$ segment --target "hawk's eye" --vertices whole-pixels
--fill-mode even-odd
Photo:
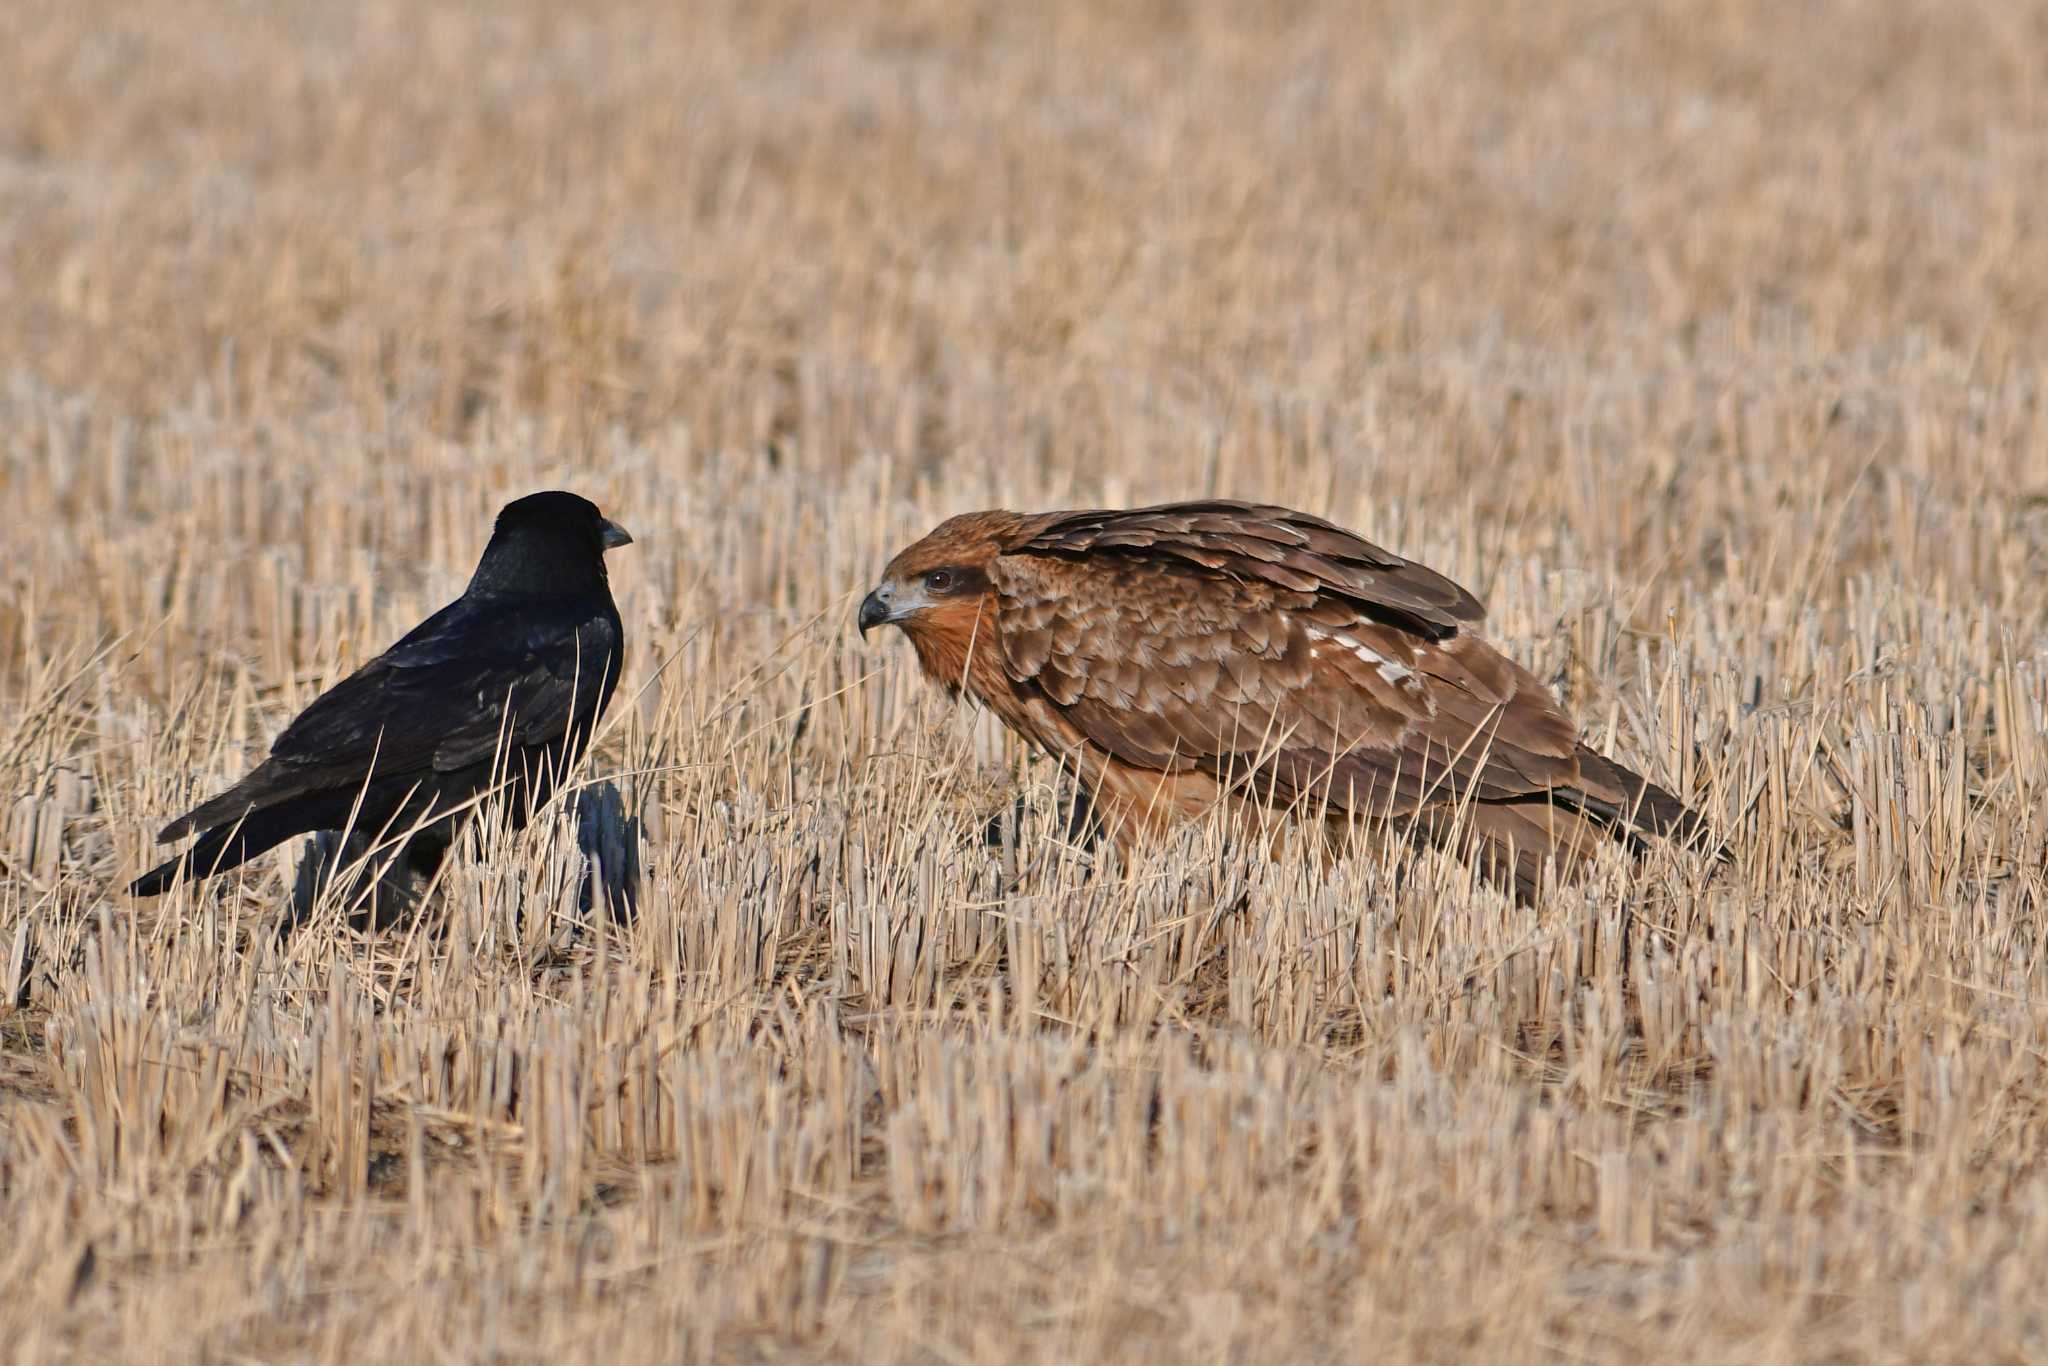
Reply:
[[[953,575],[951,571],[946,569],[939,569],[929,572],[925,577],[925,582],[928,589],[933,592],[940,593],[946,592],[952,585]]]

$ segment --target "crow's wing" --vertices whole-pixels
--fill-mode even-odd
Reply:
[[[366,770],[373,757],[379,772],[448,771],[490,759],[500,747],[546,743],[565,734],[573,716],[589,716],[608,696],[618,674],[619,631],[606,611],[536,612],[530,604],[498,610],[459,600],[314,702],[278,736],[271,757],[310,768],[351,767]]]
[[[490,760],[501,748],[544,744],[565,736],[574,721],[594,717],[607,701],[619,673],[620,629],[609,606],[479,602],[463,598],[434,614],[401,641],[320,696],[278,736],[266,761],[234,787],[166,827],[159,839],[169,840],[314,791],[359,786],[368,778],[429,777]]]

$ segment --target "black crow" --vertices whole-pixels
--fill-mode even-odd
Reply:
[[[200,832],[192,847],[134,881],[130,893],[144,897],[165,892],[182,867],[195,880],[228,870],[300,833],[348,828],[379,838],[410,834],[402,857],[414,873],[432,874],[478,794],[502,784],[502,811],[515,830],[543,803],[585,746],[616,685],[623,651],[622,623],[609,589],[603,553],[632,539],[587,499],[552,490],[515,500],[502,510],[477,568],[462,595],[305,708],[278,736],[266,761],[233,787],[164,827],[160,842]]]

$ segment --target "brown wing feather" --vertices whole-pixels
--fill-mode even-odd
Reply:
[[[1086,511],[1063,514],[1032,530],[1031,538],[1009,549],[1024,554],[1077,556],[1113,551],[1181,562],[1244,582],[1263,582],[1281,590],[1312,595],[1338,594],[1374,611],[1374,615],[1439,639],[1484,616],[1484,607],[1469,592],[1434,571],[1377,546],[1327,521],[1283,507],[1220,501],[1172,504],[1121,511]]]
[[[1478,640],[1447,629],[1478,604],[1449,581],[1351,538],[1350,564],[1295,545],[1283,576],[1246,544],[1278,545],[1290,538],[1238,505],[1200,505],[1063,518],[1029,542],[996,559],[991,569],[1005,669],[1014,682],[1039,691],[1067,725],[1123,763],[1169,772],[1199,769],[1279,797],[1325,796],[1340,809],[1399,813],[1468,793],[1482,800],[1508,800],[1576,781],[1575,730],[1531,676]],[[1190,546],[1226,561],[1214,568],[1188,552]],[[1418,618],[1416,630],[1389,622],[1396,619]],[[1375,592],[1369,571],[1390,587]]]

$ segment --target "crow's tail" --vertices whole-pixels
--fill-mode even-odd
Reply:
[[[190,848],[138,877],[129,888],[130,896],[157,896],[169,889],[181,871],[190,881],[198,881],[233,868],[266,851],[303,830],[297,825],[264,812],[252,812],[244,821],[207,830]]]

